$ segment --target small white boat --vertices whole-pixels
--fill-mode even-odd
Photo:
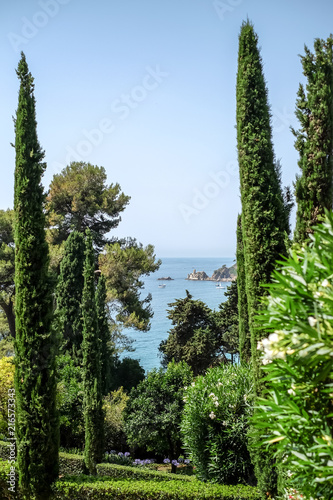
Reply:
[[[158,287],[161,288],[165,288],[166,286],[166,284],[159,284]]]
[[[224,289],[225,287],[226,286],[222,286],[221,283],[217,283],[219,284],[216,284],[216,288],[219,288]]]

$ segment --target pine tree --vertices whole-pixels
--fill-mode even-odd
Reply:
[[[105,276],[101,274],[98,281],[96,293],[96,304],[98,327],[101,349],[101,386],[102,394],[106,395],[109,393],[111,381],[111,367],[113,351],[110,347],[110,331],[108,321],[106,299],[106,281]]]
[[[313,231],[313,227],[324,213],[325,209],[331,210],[333,198],[333,159],[332,155],[333,141],[333,68],[332,51],[333,39],[331,34],[327,41],[316,39],[314,43],[314,54],[305,45],[305,54],[302,58],[303,74],[307,77],[306,93],[303,85],[299,85],[298,98],[296,104],[296,116],[301,124],[298,131],[292,130],[296,138],[295,146],[300,156],[298,164],[302,172],[296,179],[296,198],[297,204],[296,225],[294,239],[300,243],[304,242]]]
[[[248,307],[246,291],[246,278],[245,273],[244,248],[242,238],[241,215],[238,215],[237,224],[237,253],[236,257],[237,263],[237,276],[238,298],[239,329],[239,348],[240,358],[242,362],[249,362],[251,357],[251,350],[250,335],[248,321]]]
[[[96,464],[100,462],[104,451],[103,440],[103,424],[104,418],[102,406],[101,375],[100,360],[101,358],[96,305],[95,296],[95,257],[93,247],[91,232],[87,229],[86,234],[86,247],[84,269],[84,285],[82,299],[83,327],[83,370],[84,392],[85,434],[85,463],[90,473],[96,474]]]
[[[260,375],[260,362],[256,343],[266,334],[257,328],[255,317],[260,306],[260,299],[266,293],[263,284],[269,283],[276,260],[286,253],[285,241],[289,226],[280,183],[280,173],[274,157],[267,91],[262,68],[262,62],[258,46],[258,39],[251,22],[243,22],[239,39],[237,86],[237,138],[240,178],[242,213],[241,225],[244,254],[246,289],[248,308],[249,327],[251,339],[251,357],[255,383],[256,394],[259,395],[262,389],[262,383]],[[271,454],[253,446],[251,455],[254,463],[260,491],[263,498],[267,498],[267,493],[275,497],[277,483],[276,468]]]
[[[83,336],[82,332],[83,328],[83,324],[81,306],[84,280],[83,275],[83,270],[85,258],[85,243],[83,234],[75,231],[70,234],[65,244],[65,253],[60,265],[60,272],[57,285],[56,296],[57,307],[56,312],[57,321],[61,338],[61,342],[62,352],[68,352],[72,357],[77,365],[80,365],[82,361],[82,352],[81,352]]]
[[[56,346],[55,335],[51,327],[52,315],[52,298],[48,270],[48,248],[45,238],[45,219],[43,211],[44,194],[41,179],[47,165],[43,162],[44,154],[38,141],[33,78],[29,71],[25,56],[22,52],[17,72],[20,83],[19,97],[15,123],[15,145],[16,157],[14,202],[15,220],[14,224],[15,254],[15,282],[16,296],[15,300],[16,322],[15,360],[16,420],[17,458],[20,486],[29,498],[35,495],[39,499],[47,498],[51,483],[56,479],[58,472],[59,429],[56,404],[55,352]]]

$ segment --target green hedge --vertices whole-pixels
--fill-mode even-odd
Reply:
[[[98,464],[97,467],[97,474],[100,476],[108,476],[117,479],[130,479],[143,480],[166,481],[172,480],[191,481],[195,480],[194,476],[177,475],[166,472],[152,471],[153,470],[143,469],[136,467],[123,466],[116,464]]]
[[[87,472],[84,461],[84,455],[78,455],[61,452],[59,452],[59,475],[77,475],[84,474]]]
[[[194,500],[238,500],[260,500],[256,488],[241,485],[237,486],[226,486],[203,483],[196,480],[190,481],[153,481],[130,479],[117,480],[108,476],[96,477],[82,475],[78,476],[66,477],[57,481],[53,486],[53,494],[50,500],[95,500],[104,500],[108,499],[121,500]],[[0,459],[0,500],[22,500],[19,494],[14,495],[9,492],[7,482],[10,469],[9,463]]]
[[[125,500],[193,500],[194,498],[198,500],[259,500],[259,496],[256,489],[248,486],[229,486],[215,485],[204,483],[197,481],[184,482],[174,481],[155,481],[133,480],[129,479],[125,480],[110,480],[110,477],[100,477],[94,478],[86,476],[65,478],[58,482],[54,485],[54,499],[61,500],[73,499],[80,500],[102,500],[106,499]]]

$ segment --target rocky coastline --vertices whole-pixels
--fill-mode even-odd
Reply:
[[[191,273],[189,273],[186,279],[189,280],[203,281],[226,282],[230,282],[235,280],[237,276],[237,265],[235,264],[228,268],[225,264],[220,268],[214,271],[210,278],[204,271],[197,271],[195,270]]]

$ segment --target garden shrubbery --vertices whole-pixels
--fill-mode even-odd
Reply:
[[[198,377],[187,389],[185,399],[185,405],[181,427],[185,448],[196,467],[197,476],[201,479],[219,483],[230,484],[245,483],[253,481],[253,471],[247,446],[248,419],[252,412],[252,385],[251,372],[248,366],[222,365],[221,367],[211,368],[205,376]]]
[[[327,500],[333,498],[333,257],[333,213],[328,213],[323,224],[317,227],[311,239],[312,243],[306,248],[292,248],[289,259],[284,262],[281,270],[274,273],[274,281],[269,287],[270,295],[267,299],[261,318],[264,330],[271,333],[268,338],[263,340],[257,347],[263,351],[262,359],[267,376],[266,380],[268,388],[265,399],[260,400],[260,410],[256,412],[255,419],[256,426],[266,435],[265,443],[274,447],[283,467],[287,482],[308,498],[318,498]]]

